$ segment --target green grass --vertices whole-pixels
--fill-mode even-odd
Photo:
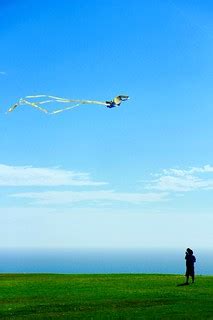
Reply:
[[[213,277],[207,276],[197,276],[195,284],[187,286],[179,287],[176,285],[184,281],[184,277],[176,275],[155,275],[133,274],[95,275],[74,275],[40,274],[0,274],[0,319],[94,319],[168,319],[213,319]]]

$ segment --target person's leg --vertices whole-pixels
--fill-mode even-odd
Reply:
[[[191,278],[192,276],[192,283],[194,283],[195,277],[194,273],[193,271]]]
[[[186,284],[189,284],[189,275],[190,274],[186,273]]]

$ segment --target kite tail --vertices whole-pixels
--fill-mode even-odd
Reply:
[[[68,99],[50,95],[39,94],[41,95],[36,95],[32,96],[30,95],[20,99],[16,104],[9,108],[7,112],[11,112],[15,109],[21,105],[28,105],[41,111],[47,114],[57,114],[77,107],[84,104],[93,104],[100,105],[108,107],[114,102],[114,106],[120,105],[121,102],[126,100],[130,97],[126,96],[119,96],[115,97],[112,101],[108,101],[102,102],[104,101],[90,100],[89,100]],[[61,109],[57,109],[52,111],[50,111],[43,107],[40,106],[49,103],[76,103],[75,105],[69,106]],[[40,101],[32,102],[28,100],[31,99],[40,99]]]
[[[73,106],[68,107],[61,109],[56,110],[52,112],[49,112],[49,114],[56,114],[69,110],[77,107],[81,105],[79,102],[78,104],[77,104]]]
[[[11,112],[16,108],[17,108],[19,104],[15,103],[17,104],[14,104],[13,106],[9,108],[7,112]]]
[[[38,104],[31,102],[28,101],[23,99],[22,101],[23,103],[31,106],[45,113],[49,113],[48,110],[39,106],[38,105]]]

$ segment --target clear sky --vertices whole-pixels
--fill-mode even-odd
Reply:
[[[154,0],[144,1],[108,0],[36,1],[13,0],[0,2],[0,31],[1,39],[0,64],[0,247],[31,247],[143,247],[212,248],[213,202],[213,92],[212,88],[213,74],[213,1],[189,0]],[[5,114],[6,110],[21,97],[36,94],[48,94],[77,99],[109,100],[117,94],[128,94],[132,98],[118,108],[110,109],[95,105],[86,105],[54,116],[47,115],[27,106],[17,109],[13,113]]]

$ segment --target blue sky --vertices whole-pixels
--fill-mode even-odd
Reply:
[[[0,82],[1,86],[0,105],[0,151],[0,246],[63,247],[208,247],[212,247],[213,167],[212,91],[213,69],[213,25],[211,1],[136,1],[107,0],[69,1],[12,1],[1,1],[0,10],[1,49],[0,54]],[[6,110],[21,97],[35,94],[49,94],[67,98],[108,100],[118,94],[129,94],[131,99],[118,108],[108,109],[101,106],[85,105],[52,117],[24,105],[10,114],[5,114]]]

